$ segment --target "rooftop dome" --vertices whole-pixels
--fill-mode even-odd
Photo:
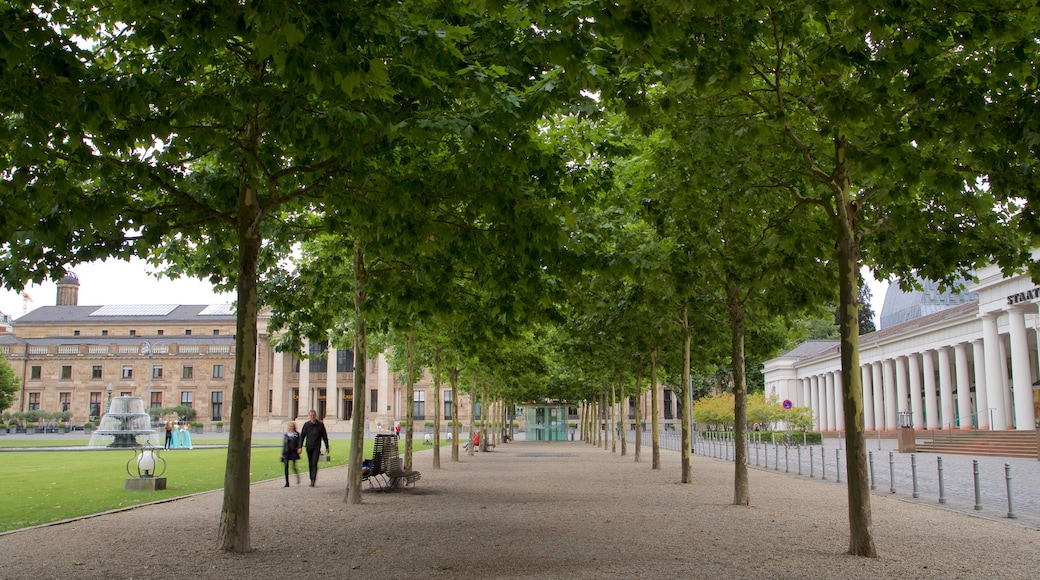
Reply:
[[[78,277],[75,273],[70,271],[57,283],[60,284],[66,284],[79,285]]]
[[[880,317],[880,329],[886,328],[959,305],[978,301],[978,294],[970,292],[955,293],[950,290],[940,291],[938,282],[917,279],[922,289],[909,292],[905,292],[899,288],[898,284],[892,284],[888,289],[885,296]],[[963,284],[964,280],[958,280]]]

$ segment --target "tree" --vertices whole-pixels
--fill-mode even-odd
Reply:
[[[0,359],[0,413],[11,407],[20,388],[21,384],[14,370],[6,358]]]
[[[1018,89],[1005,90],[1020,58],[1035,56],[1034,30],[1040,11],[984,2],[929,6],[924,12],[906,4],[873,10],[809,0],[777,8],[761,4],[720,16],[729,35],[723,42],[705,47],[718,57],[726,54],[728,73],[721,70],[722,59],[705,58],[698,63],[696,75],[722,74],[710,91],[722,91],[751,105],[756,111],[756,139],[763,152],[794,151],[802,156],[797,164],[776,168],[776,175],[812,182],[813,188],[799,190],[804,206],[825,209],[838,273],[843,402],[848,431],[850,554],[875,557],[862,422],[862,396],[858,350],[859,318],[859,273],[864,262],[882,274],[918,272],[932,279],[948,279],[986,261],[1010,267],[1024,262],[1029,245],[1015,227],[1016,213],[1004,175],[1015,172],[1018,185],[1036,182],[1036,173],[1028,159],[1019,156],[1020,138],[1009,139],[1009,126],[1020,126]]]
[[[67,265],[109,256],[143,255],[169,265],[168,275],[194,274],[237,290],[236,365],[232,398],[228,457],[217,547],[224,551],[249,552],[249,480],[259,281],[277,271],[295,243],[319,230],[365,232],[372,216],[388,206],[369,207],[357,192],[380,177],[399,140],[422,143],[447,134],[456,136],[455,149],[487,147],[486,155],[522,150],[526,127],[565,94],[561,64],[577,60],[575,53],[554,49],[560,38],[536,32],[557,29],[552,11],[497,10],[432,2],[380,5],[206,3],[176,0],[158,5],[117,1],[98,11],[93,3],[18,2],[4,8],[3,33],[11,42],[0,105],[4,115],[0,138],[12,146],[3,159],[0,200],[7,209],[0,223],[4,283],[13,288],[48,277],[61,278]],[[354,287],[356,356],[364,357],[364,250],[402,230],[395,228],[374,239],[353,238],[359,284]],[[509,199],[481,188],[468,198],[506,205]],[[528,177],[551,182],[545,168],[526,167]],[[547,19],[539,27],[532,24],[533,15]]]
[[[997,263],[1008,269],[1028,262],[1029,239],[1017,225],[1023,216],[1027,227],[1035,230],[1035,211],[1018,212],[1017,192],[1037,192],[1034,140],[1027,138],[1036,124],[1032,63],[1037,59],[1035,36],[1040,10],[1013,2],[970,2],[864,6],[805,0],[780,6],[758,2],[718,5],[665,2],[638,6],[640,29],[609,18],[600,19],[606,29],[623,31],[625,63],[652,63],[654,67],[629,69],[618,90],[632,109],[645,109],[651,91],[643,90],[649,80],[689,92],[692,98],[731,100],[748,106],[748,131],[744,134],[767,160],[795,152],[800,158],[796,163],[773,165],[773,180],[799,184],[800,207],[823,211],[825,227],[809,229],[796,239],[823,238],[835,248],[832,260],[838,275],[843,404],[848,430],[850,554],[875,557],[862,426],[862,398],[858,352],[858,275],[864,263],[883,277],[919,274],[930,279],[949,280],[980,263]]]

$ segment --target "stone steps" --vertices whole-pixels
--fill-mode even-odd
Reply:
[[[918,435],[917,452],[942,453],[968,455],[1026,458],[1038,459],[1037,431],[958,431],[948,432],[932,431]]]

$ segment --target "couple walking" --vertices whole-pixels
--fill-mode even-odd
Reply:
[[[309,415],[309,420],[305,422],[301,431],[297,432],[295,422],[288,422],[287,431],[283,439],[282,460],[285,466],[285,487],[289,487],[289,474],[290,462],[298,484],[300,483],[299,471],[296,466],[296,462],[301,456],[301,450],[306,446],[309,469],[311,487],[315,487],[318,469],[318,462],[321,452],[321,445],[324,441],[325,453],[329,454],[329,441],[324,424],[318,420],[315,410],[310,410]]]

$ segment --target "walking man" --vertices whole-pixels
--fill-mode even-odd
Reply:
[[[314,487],[316,482],[321,445],[324,440],[325,450],[327,455],[329,452],[329,442],[326,430],[324,424],[317,419],[316,411],[312,410],[309,413],[309,419],[303,426],[300,432],[299,445],[301,450],[306,446],[310,476],[310,486]]]

